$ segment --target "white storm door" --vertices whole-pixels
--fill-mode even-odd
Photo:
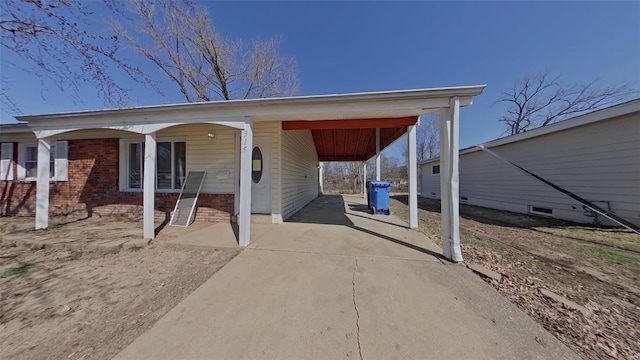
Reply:
[[[254,136],[253,140],[252,159],[252,171],[251,211],[252,213],[263,214],[271,214],[271,162],[272,140],[271,134],[259,134]]]

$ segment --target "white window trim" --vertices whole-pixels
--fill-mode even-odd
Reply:
[[[529,206],[529,213],[532,214],[549,217],[553,217],[553,208],[549,208],[544,206],[530,205]],[[534,210],[534,208],[538,208],[550,210],[552,211],[550,213],[546,212],[543,212]]]
[[[144,138],[138,138],[134,139],[120,139],[119,174],[120,172],[119,187],[120,192],[143,192],[143,188],[130,188],[128,180],[130,175],[129,160],[129,154],[130,144],[139,143],[143,143],[145,142]],[[172,155],[174,152],[174,142],[185,142],[186,146],[186,139],[182,137],[165,137],[161,138],[157,138],[155,143],[168,142],[172,142]],[[157,189],[157,176],[156,174],[155,179],[156,184],[155,193],[180,193],[181,189]],[[171,162],[172,174],[173,174],[175,165],[173,159]],[[172,186],[174,185],[172,175]],[[143,162],[141,166],[145,166]],[[156,173],[157,171],[157,165],[156,167]]]
[[[0,144],[3,150],[4,149],[1,153],[0,160],[0,181],[15,181],[14,174],[13,166],[14,160],[14,142],[5,142]]]
[[[53,160],[54,172],[54,176],[49,178],[49,182],[55,182],[68,181],[68,141],[53,141],[51,145],[58,146],[62,145],[58,143],[65,143],[66,151],[66,158],[56,158],[57,150],[54,152],[50,161]],[[18,142],[17,173],[16,181],[31,182],[37,181],[37,177],[27,177],[25,165],[26,161],[26,153],[27,147],[38,147],[38,142]],[[61,163],[66,163],[62,168]]]

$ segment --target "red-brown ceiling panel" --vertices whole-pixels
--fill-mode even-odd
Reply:
[[[331,120],[327,121],[288,121],[282,123],[283,130],[295,130],[306,129],[311,130],[319,161],[364,161],[374,156],[376,152],[375,137],[376,130],[374,126],[385,125],[380,127],[380,145],[381,151],[407,132],[407,125],[415,124],[417,117],[388,119]],[[362,126],[358,128],[355,124]]]
[[[295,121],[282,121],[282,130],[316,130],[339,129],[361,129],[401,127],[404,127],[417,124],[417,116],[410,116],[412,117],[394,118],[360,119],[334,120],[307,121],[303,120]]]

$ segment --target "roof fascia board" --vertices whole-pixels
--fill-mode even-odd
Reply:
[[[227,126],[240,129],[247,117],[226,118],[218,116],[214,117],[209,114],[190,114],[186,117],[184,113],[179,115],[165,114],[159,114],[149,116],[131,116],[127,117],[104,115],[95,117],[91,119],[77,117],[60,119],[54,118],[43,122],[37,121],[30,122],[29,126],[35,131],[60,130],[81,130],[101,128],[130,131],[140,133],[146,133],[154,128],[160,129],[172,126],[195,123],[216,123]]]
[[[472,97],[481,94],[486,85],[465,87],[394,91],[388,92],[314,96],[283,98],[240,100],[164,105],[152,106],[135,108],[63,113],[25,116],[15,117],[19,120],[32,122],[37,121],[79,117],[86,118],[91,118],[103,116],[122,117],[141,116],[175,111],[183,114],[185,110],[196,112],[200,110],[211,114],[213,110],[224,113],[239,113],[243,116],[252,116],[267,115],[271,112],[305,108],[309,111],[316,107],[328,111],[327,107],[345,108],[361,104],[373,103],[388,109],[394,107],[389,104],[399,105],[402,103],[423,102],[422,108],[441,107],[428,100],[435,99],[448,99],[454,96],[468,99],[469,104]]]
[[[386,110],[415,110],[416,116],[426,112],[423,110],[449,106],[449,98],[437,98],[434,99],[400,100],[385,102],[329,104],[316,104],[305,106],[278,106],[225,109],[218,110],[198,108],[164,109],[145,110],[127,114],[116,110],[93,114],[85,116],[81,113],[77,113],[72,116],[63,115],[59,117],[55,115],[31,118],[28,125],[34,129],[42,130],[68,128],[81,129],[117,126],[124,126],[169,123],[197,123],[217,121],[239,121],[260,116],[295,115],[300,120],[314,121],[321,114],[327,114],[326,120],[335,119],[335,113],[345,113],[349,119],[348,113],[355,112],[371,111],[373,116],[377,111]],[[471,98],[465,98],[467,103],[471,104]]]
[[[32,129],[28,127],[28,123],[16,123],[14,124],[4,124],[0,125],[0,133],[6,134],[13,133],[21,133],[32,132]]]

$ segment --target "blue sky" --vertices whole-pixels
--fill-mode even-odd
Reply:
[[[461,115],[460,142],[462,148],[499,137],[505,130],[497,120],[505,110],[503,105],[493,103],[522,75],[546,71],[564,74],[569,82],[587,82],[598,78],[602,86],[624,82],[640,86],[640,2],[604,2],[206,2],[218,31],[227,36],[249,42],[254,38],[282,36],[282,53],[297,58],[301,83],[300,94],[305,95],[487,84],[487,88],[471,107],[463,109]],[[9,94],[25,114],[104,108],[104,104],[90,88],[84,90],[81,102],[74,101],[53,85],[22,72],[13,70],[2,61],[2,77],[9,82]],[[145,105],[184,101],[180,94],[171,90],[165,98],[119,75],[120,81],[133,89],[131,105]],[[11,122],[13,114],[2,108],[1,123]],[[399,143],[390,150],[394,156],[400,153],[403,143]],[[15,59],[4,51],[1,56],[6,60]],[[133,61],[142,60],[131,54]]]

